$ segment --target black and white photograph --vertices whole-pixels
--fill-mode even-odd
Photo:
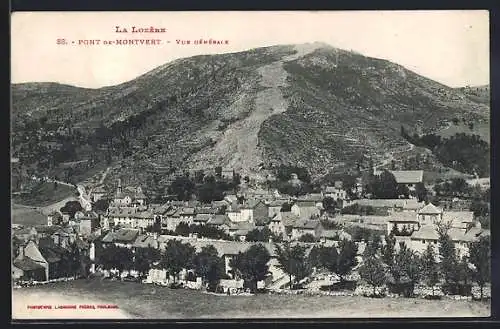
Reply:
[[[10,120],[12,320],[100,319],[220,319],[419,318],[483,318],[491,316],[490,175],[490,57],[489,12],[485,10],[404,11],[14,12],[11,17],[11,99]]]

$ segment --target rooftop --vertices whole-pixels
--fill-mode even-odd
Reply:
[[[443,210],[435,206],[431,203],[429,203],[418,211],[419,214],[442,214],[443,212]]]
[[[398,212],[392,213],[389,217],[388,222],[418,222],[417,215],[416,213],[412,212],[408,212],[400,211],[402,212]]]
[[[414,171],[391,171],[395,178],[397,183],[404,184],[410,184],[421,183],[423,180],[423,175],[424,171],[422,170],[416,170]]]
[[[412,236],[411,234],[411,239],[426,240],[437,240],[439,239],[439,235],[437,231],[434,226],[428,225],[424,225],[426,226],[422,226],[419,230],[413,232]]]
[[[221,225],[228,224],[230,221],[229,217],[226,215],[221,215],[220,214],[213,216],[207,223],[207,224],[214,225]]]
[[[154,248],[158,248],[158,242],[153,235],[139,235],[136,239],[132,246],[136,248],[146,248],[150,247]]]
[[[403,199],[357,199],[359,200],[354,200],[354,203],[356,203],[361,206],[370,206],[376,208],[403,208],[406,203],[407,200]]]
[[[455,222],[460,222],[464,223],[465,222],[469,223],[474,221],[474,216],[473,212],[469,211],[445,211],[447,212],[443,212],[443,221],[446,222],[450,221]]]
[[[27,257],[23,257],[25,258],[19,259],[14,261],[14,266],[24,271],[28,271],[44,269],[44,267],[31,259]]]
[[[316,220],[304,220],[306,221],[299,220],[294,223],[293,228],[308,229],[315,229],[320,225],[321,225],[320,221]]]

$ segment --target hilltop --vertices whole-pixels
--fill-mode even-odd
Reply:
[[[279,45],[235,53],[197,56],[175,60],[159,67],[131,81],[114,86],[96,89],[86,89],[52,83],[29,83],[12,85],[12,155],[19,158],[24,165],[45,173],[62,175],[61,162],[89,160],[88,164],[78,172],[78,179],[83,179],[109,166],[120,168],[108,174],[108,179],[115,179],[119,175],[131,182],[158,180],[166,173],[182,169],[203,169],[217,166],[230,167],[252,177],[263,178],[269,168],[279,164],[306,166],[313,177],[319,177],[331,171],[349,168],[366,154],[380,162],[388,153],[404,151],[412,147],[400,136],[401,127],[412,128],[419,123],[427,133],[438,130],[456,117],[489,123],[489,104],[470,97],[464,90],[451,88],[426,78],[390,61],[367,57],[357,53],[338,49],[322,43],[299,45]],[[46,131],[64,130],[63,147],[65,156],[52,156],[43,145],[25,140],[41,126],[40,141],[55,140]]]

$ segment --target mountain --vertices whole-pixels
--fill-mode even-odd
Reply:
[[[475,86],[471,87],[471,86],[457,88],[457,89],[473,101],[489,105],[490,103],[490,86],[488,85],[482,85],[480,86]]]
[[[335,48],[322,43],[283,45],[259,48],[237,53],[198,56],[172,61],[126,83],[98,89],[86,89],[52,83],[16,84],[12,86],[12,153],[24,163],[45,172],[55,171],[60,162],[92,159],[79,177],[84,178],[109,165],[120,168],[109,175],[112,179],[119,174],[131,181],[146,181],[173,168],[196,170],[220,166],[233,168],[245,175],[261,178],[266,174],[259,169],[282,163],[307,167],[313,177],[318,177],[331,171],[349,168],[362,157],[368,155],[377,161],[392,153],[407,149],[409,145],[401,136],[401,126],[412,129],[417,123],[426,131],[434,131],[456,117],[489,121],[489,105],[467,97],[463,90],[450,88],[415,73],[390,61],[366,57],[360,54]],[[42,128],[40,140],[62,139],[71,150],[69,158],[41,161],[48,153],[36,143],[26,141],[41,124]],[[65,127],[72,137],[56,137],[46,132]]]

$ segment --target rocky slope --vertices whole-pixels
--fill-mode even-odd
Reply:
[[[450,88],[412,72],[397,64],[334,48],[321,42],[302,45],[288,45],[260,48],[238,53],[191,57],[170,62],[133,80],[116,86],[97,89],[85,89],[49,83],[36,83],[13,85],[12,119],[15,155],[27,162],[34,161],[25,156],[29,149],[23,146],[27,123],[42,122],[44,127],[69,126],[80,130],[85,137],[76,143],[76,161],[88,156],[88,152],[77,152],[96,134],[95,127],[109,127],[113,139],[127,140],[126,146],[113,159],[113,163],[122,165],[119,173],[132,180],[141,180],[159,168],[189,168],[196,169],[219,166],[235,168],[245,174],[261,178],[266,174],[258,169],[281,163],[307,166],[314,177],[325,174],[335,168],[339,170],[351,166],[360,156],[369,155],[381,160],[388,153],[408,149],[408,145],[400,136],[401,125],[412,129],[418,123],[427,131],[435,130],[456,116],[488,121],[489,105],[466,96],[463,90]]]

